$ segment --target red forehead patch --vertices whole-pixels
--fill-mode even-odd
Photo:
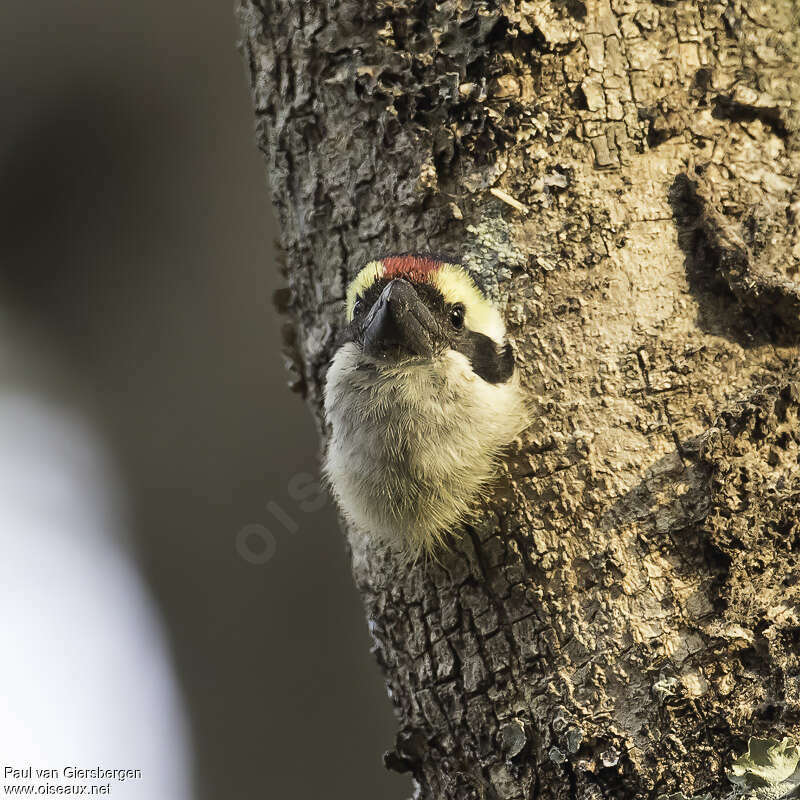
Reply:
[[[384,269],[384,277],[390,278],[400,276],[411,278],[419,281],[427,279],[431,273],[437,270],[442,262],[430,258],[411,255],[385,257],[382,261]]]

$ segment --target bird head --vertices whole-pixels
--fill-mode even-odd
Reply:
[[[468,272],[459,265],[421,255],[398,255],[369,262],[352,281],[347,292],[347,329],[345,338],[359,346],[365,358],[377,365],[415,361],[428,361],[451,350],[461,353],[468,359],[477,375],[491,383],[504,382],[513,372],[513,355],[505,340],[505,326],[498,310],[480,290]]]

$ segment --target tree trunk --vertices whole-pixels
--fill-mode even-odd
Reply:
[[[800,324],[800,39],[796,0],[709,2],[698,0],[441,0],[241,0],[240,14],[258,124],[287,252],[286,343],[295,386],[304,392],[319,421],[324,374],[341,324],[345,286],[364,262],[390,252],[429,251],[454,255],[477,272],[504,310],[534,415],[478,525],[457,532],[439,564],[403,566],[381,547],[351,542],[354,572],[401,728],[387,765],[411,772],[424,800],[652,798],[669,793],[725,795],[733,789],[725,770],[753,736],[800,736],[800,524],[800,396],[794,382]]]

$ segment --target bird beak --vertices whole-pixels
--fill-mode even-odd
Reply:
[[[434,338],[438,328],[437,322],[412,285],[407,280],[399,278],[391,281],[385,288],[365,318],[363,330],[364,342],[364,353],[375,356],[384,356],[391,351],[426,357],[432,356],[434,351]]]

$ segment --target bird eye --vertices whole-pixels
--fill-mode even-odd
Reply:
[[[450,320],[451,324],[455,329],[459,330],[464,327],[465,309],[462,304],[455,304],[450,311]]]
[[[353,309],[353,316],[354,318],[358,316],[362,313],[363,309],[363,300],[361,297],[357,297]]]

